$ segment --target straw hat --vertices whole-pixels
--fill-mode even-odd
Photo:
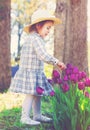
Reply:
[[[28,33],[29,33],[29,30],[31,26],[42,21],[49,20],[51,20],[55,23],[53,24],[57,24],[61,23],[61,21],[58,17],[57,19],[53,14],[52,16],[48,10],[41,9],[43,10],[40,9],[36,11],[32,14],[31,19],[31,24],[29,24],[24,27],[24,31]]]

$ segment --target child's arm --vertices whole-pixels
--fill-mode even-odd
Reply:
[[[59,68],[63,70],[64,68],[65,70],[65,67],[64,63],[60,62],[59,60],[52,56],[48,54],[44,46],[45,43],[44,42],[41,38],[36,38],[35,40],[34,38],[33,45],[39,59],[44,61],[44,62],[58,66]]]

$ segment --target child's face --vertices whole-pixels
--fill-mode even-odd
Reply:
[[[53,22],[49,21],[47,22],[41,27],[42,26],[38,26],[38,32],[41,36],[41,37],[45,38],[49,33],[52,26],[53,26]]]

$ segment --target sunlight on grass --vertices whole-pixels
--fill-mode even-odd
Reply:
[[[18,106],[18,107],[21,106],[22,102],[24,98],[24,97],[23,93],[21,96],[21,94],[11,93],[7,92],[7,93],[0,94],[0,112],[6,109],[10,109],[14,108]]]

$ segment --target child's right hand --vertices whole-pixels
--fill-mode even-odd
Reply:
[[[66,65],[62,62],[59,61],[57,64],[58,67],[62,70],[66,69]]]

